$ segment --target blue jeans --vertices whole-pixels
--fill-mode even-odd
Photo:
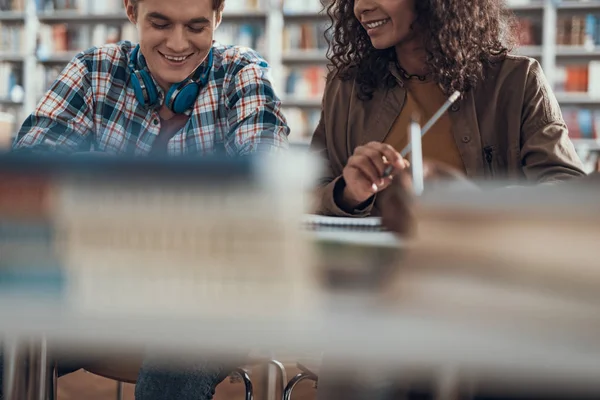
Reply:
[[[141,367],[135,390],[135,400],[166,400],[170,399],[193,400],[211,400],[215,393],[216,386],[224,380],[232,370],[222,365],[217,365],[212,362],[197,361],[183,368],[170,367],[161,363],[156,363],[150,360],[146,360]]]
[[[135,390],[135,400],[209,400],[213,399],[216,387],[220,383],[228,376],[232,369],[223,365],[199,361],[190,364],[183,368],[179,366],[171,366],[151,360],[145,360],[140,370]],[[81,369],[81,365],[71,362],[66,365],[58,362],[58,375],[63,376]],[[3,360],[0,360],[0,388],[3,382]],[[0,389],[0,400],[2,400],[3,396]]]

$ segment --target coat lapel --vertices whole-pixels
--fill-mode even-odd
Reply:
[[[375,123],[376,129],[374,133],[374,141],[383,142],[389,134],[405,103],[406,97],[406,88],[397,86],[388,90],[385,94],[378,109],[377,116]]]
[[[364,102],[356,107],[350,107],[350,122],[349,129],[354,132],[354,135],[348,135],[349,139],[353,136],[355,140],[349,140],[348,145],[350,154],[352,154],[354,148],[372,141],[383,142],[389,134],[394,123],[403,108],[406,98],[406,90],[403,82],[393,64],[390,64],[390,71],[399,84],[392,88],[384,90],[379,90],[374,93],[372,100]]]

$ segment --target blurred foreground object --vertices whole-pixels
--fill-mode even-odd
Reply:
[[[523,328],[548,323],[558,329],[577,329],[574,323],[580,323],[578,332],[585,335],[597,334],[600,327],[600,206],[600,186],[588,179],[550,186],[527,187],[520,188],[484,187],[478,192],[458,191],[440,186],[428,191],[415,202],[415,215],[416,233],[404,254],[394,287],[390,290],[398,305],[437,315],[469,317],[481,321],[498,323],[501,319],[523,322]]]
[[[597,266],[598,189],[584,185],[508,189],[488,188],[468,193],[439,185],[415,200],[416,237],[403,241],[371,220],[349,227],[311,218],[308,223],[325,222],[306,230],[305,205],[313,167],[290,154],[283,160],[235,160],[215,159],[127,160],[116,158],[23,159],[16,156],[0,157],[0,217],[6,229],[2,230],[3,261],[0,277],[0,313],[3,335],[44,337],[72,348],[77,342],[102,353],[105,345],[140,346],[189,356],[210,353],[246,354],[251,347],[300,356],[309,352],[325,352],[333,368],[358,365],[417,379],[435,375],[446,368],[466,380],[562,382],[600,392],[600,346],[596,345],[600,329],[600,276]]]
[[[383,225],[393,232],[404,237],[412,237],[415,233],[416,217],[414,209],[416,204],[415,199],[416,198],[411,175],[411,171],[400,171],[394,178],[388,188],[379,194],[380,200],[380,208]],[[454,190],[463,191],[467,193],[479,190],[477,185],[471,181],[461,172],[452,167],[440,162],[425,160],[423,167],[423,179],[425,183],[426,190],[430,190],[441,184],[447,189],[451,188]]]
[[[0,159],[0,225],[3,229],[2,246],[9,248],[13,258],[3,257],[0,272],[0,295],[9,292],[42,296],[50,294],[64,306],[87,313],[117,313],[137,315],[210,315],[272,312],[275,307],[285,312],[310,306],[314,287],[311,253],[298,228],[305,207],[302,183],[313,168],[307,156],[291,152],[282,157],[262,157],[239,159],[209,157],[197,159],[139,159],[111,158],[80,155],[73,157],[8,155]]]

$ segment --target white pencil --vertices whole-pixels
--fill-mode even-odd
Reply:
[[[423,193],[424,187],[424,173],[421,137],[422,139],[421,129],[418,123],[413,119],[410,125],[410,143],[412,144],[411,165],[414,192],[417,196]]]

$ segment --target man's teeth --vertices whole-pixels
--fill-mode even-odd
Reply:
[[[366,24],[368,29],[373,29],[383,25],[388,22],[389,19],[385,19],[387,20],[382,20]]]
[[[162,54],[168,60],[178,62],[184,61],[188,56],[175,57]]]

